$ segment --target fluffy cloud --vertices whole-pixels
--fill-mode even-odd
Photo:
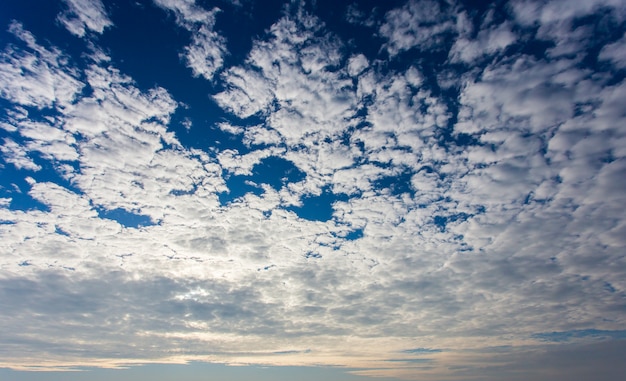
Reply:
[[[590,327],[607,333],[624,328],[624,216],[626,159],[623,106],[626,86],[586,66],[583,55],[547,50],[545,56],[519,51],[504,57],[506,49],[531,35],[520,12],[550,13],[542,7],[508,8],[518,19],[497,24],[486,16],[476,25],[466,16],[453,16],[456,5],[413,1],[387,13],[378,32],[386,39],[380,55],[396,57],[386,63],[353,50],[318,19],[294,3],[256,40],[243,64],[224,69],[213,100],[226,112],[215,127],[238,140],[237,148],[201,150],[183,146],[172,126],[179,103],[164,87],[142,88],[101,53],[91,53],[78,65],[56,48],[42,44],[15,22],[10,28],[17,39],[1,53],[0,79],[8,111],[2,115],[2,165],[29,176],[21,188],[43,208],[12,210],[9,192],[0,201],[0,301],[12,309],[2,315],[3,339],[12,349],[1,353],[0,365],[15,367],[37,364],[44,355],[51,365],[117,366],[135,362],[192,360],[283,365],[337,364],[366,368],[362,374],[440,379],[480,373],[493,379],[503,363],[516,363],[511,369],[549,368],[538,353],[557,361],[592,346],[609,354],[621,349],[619,343],[588,344],[591,336],[567,334]],[[224,42],[213,30],[216,10],[206,11],[191,1],[157,1],[174,14],[179,25],[193,32],[186,56],[194,74],[212,78],[223,66]],[[468,69],[451,77],[443,90],[426,65],[398,60],[402,51],[444,49],[441,71],[455,71],[461,61]],[[273,184],[255,173],[276,157],[303,175],[293,182],[270,166],[280,180]],[[297,207],[330,196],[331,218],[321,221],[302,218]],[[618,41],[605,38],[598,57],[619,68]],[[571,341],[568,348],[545,343],[546,332],[560,332]],[[192,64],[191,50],[206,45],[219,53],[202,50]],[[240,193],[233,179],[238,179],[252,191]],[[228,191],[237,196],[228,202],[219,201]]]
[[[388,53],[392,56],[415,47],[426,50],[434,48],[442,48],[439,46],[443,41],[444,35],[454,29],[453,15],[450,11],[450,4],[444,4],[442,8],[441,2],[433,1],[424,1],[410,0],[403,7],[391,10],[385,16],[385,23],[380,27],[379,31],[382,36],[388,39],[386,46]]]
[[[336,139],[354,124],[352,120],[357,110],[357,100],[346,68],[339,68],[342,58],[341,45],[335,37],[326,32],[320,20],[313,16],[299,11],[291,11],[270,28],[267,41],[256,41],[244,66],[231,68],[223,74],[228,89],[213,96],[219,105],[241,118],[260,117],[266,120],[264,124],[247,129],[245,135],[247,141],[253,136],[266,142],[281,142],[292,148],[302,147],[288,151],[287,158],[308,174],[305,189],[298,192],[319,194],[321,188],[331,180],[327,176],[337,169],[350,166],[358,152],[337,142],[325,144],[324,139]],[[356,58],[361,71],[366,67],[362,56]]]
[[[478,34],[475,39],[460,38],[456,40],[449,53],[450,57],[453,62],[464,62],[469,63],[484,55],[491,54],[502,51],[516,41],[516,36],[511,30],[511,25],[503,24],[496,27],[481,30]]]
[[[515,19],[523,27],[537,27],[536,36],[540,39],[553,42],[554,46],[547,51],[548,56],[559,57],[586,54],[588,46],[598,43],[605,39],[607,30],[601,25],[605,23],[621,23],[626,15],[626,8],[622,2],[613,0],[573,1],[552,0],[547,2],[527,1],[511,2],[509,6]],[[591,23],[577,23],[576,21],[581,19],[590,14],[594,14],[604,21],[595,24]]]

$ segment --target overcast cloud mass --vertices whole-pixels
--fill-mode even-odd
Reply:
[[[74,0],[47,2],[8,0],[0,8],[0,367],[21,371],[130,366],[134,364],[206,362],[234,365],[344,367],[353,375],[412,380],[615,380],[626,372],[626,28],[626,3],[620,0],[577,0],[476,2],[449,0],[372,1]]]

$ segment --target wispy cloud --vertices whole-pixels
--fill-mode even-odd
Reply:
[[[219,12],[219,8],[214,8],[210,11],[206,10],[201,6],[196,4],[194,0],[153,0],[157,5],[166,10],[173,12],[176,18],[177,24],[191,32],[191,44],[185,47],[184,57],[188,66],[196,77],[201,76],[208,80],[212,80],[215,73],[222,68],[224,60],[224,56],[227,52],[225,38],[219,34],[214,29],[216,16]]]
[[[26,51],[10,46],[2,53],[0,64],[0,83],[2,87],[1,93],[4,98],[19,104],[39,108],[50,107],[58,104],[61,108],[69,105],[83,85],[76,77],[76,71],[68,64],[67,59],[57,48],[48,49],[36,43],[35,38],[30,32],[26,31],[20,23],[14,21],[9,25],[9,30],[25,47]]]
[[[517,38],[511,30],[512,25],[505,23],[495,27],[482,29],[478,34],[475,39],[470,39],[463,37],[457,39],[449,52],[450,59],[454,62],[465,62],[469,63],[485,55],[489,55],[503,50],[515,42]]]
[[[41,167],[33,161],[33,159],[28,156],[28,151],[22,146],[9,139],[5,139],[3,144],[4,145],[0,146],[0,151],[2,151],[4,160],[19,169],[25,169],[33,171],[37,171],[41,169]]]
[[[624,48],[626,44],[626,35],[619,40],[613,43],[607,45],[602,48],[599,55],[599,59],[611,61],[617,68],[622,69],[626,66],[626,53]]]
[[[63,0],[67,9],[58,16],[58,20],[73,34],[79,37],[84,37],[87,32],[90,31],[101,34],[104,32],[104,29],[113,25],[107,14],[105,7],[101,0]]]

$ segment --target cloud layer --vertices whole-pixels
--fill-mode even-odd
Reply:
[[[0,122],[2,170],[13,177],[3,185],[0,207],[0,301],[2,308],[0,367],[116,365],[138,362],[203,360],[235,364],[336,365],[363,368],[361,374],[419,379],[514,379],[519,369],[567,369],[569,357],[594,350],[607,356],[588,360],[588,367],[603,364],[623,347],[618,334],[624,330],[626,221],[623,214],[626,165],[622,44],[624,7],[619,3],[514,2],[480,11],[452,2],[410,1],[383,14],[376,24],[359,25],[355,5],[344,10],[352,28],[375,28],[380,47],[376,56],[360,51],[305,3],[289,3],[263,35],[255,36],[246,58],[225,68],[226,39],[215,25],[226,10],[206,9],[192,1],[155,0],[192,38],[180,55],[193,76],[217,82],[207,96],[225,115],[214,127],[240,144],[222,150],[217,146],[204,150],[184,146],[172,120],[186,108],[164,87],[143,88],[122,70],[90,33],[103,34],[114,23],[101,2],[69,1],[58,19],[71,34],[83,38],[84,51],[75,56],[27,30],[18,20],[7,26],[12,38],[0,53],[0,93],[7,107]],[[326,204],[332,216],[312,219],[303,211]],[[549,341],[550,333],[560,333],[568,342]],[[605,31],[597,31],[594,17],[604,19]],[[562,377],[582,377],[583,372],[561,372]]]

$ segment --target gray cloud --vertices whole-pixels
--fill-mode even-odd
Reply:
[[[603,60],[608,60],[612,62],[617,68],[624,68],[626,65],[626,57],[624,51],[625,49],[623,48],[626,41],[626,37],[622,37],[621,39],[611,44],[609,44],[603,47],[598,57]]]

